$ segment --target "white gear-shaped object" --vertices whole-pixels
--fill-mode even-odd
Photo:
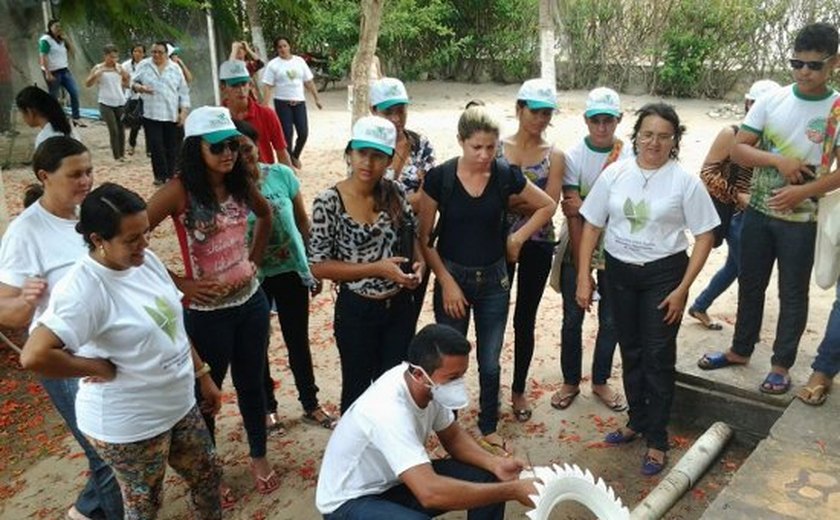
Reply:
[[[596,479],[588,469],[584,471],[576,465],[554,465],[552,466],[539,466],[522,472],[519,478],[535,478],[540,481],[535,483],[538,494],[530,496],[536,507],[526,514],[532,520],[548,520],[554,508],[561,502],[572,501],[580,503],[602,520],[629,520],[630,512],[613,490],[600,478]]]

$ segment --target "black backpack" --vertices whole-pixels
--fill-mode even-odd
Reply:
[[[491,166],[491,176],[489,180],[496,188],[503,209],[500,216],[503,241],[507,239],[509,224],[507,216],[508,200],[510,196],[510,179],[512,175],[512,170],[520,167],[510,164],[505,158],[495,158]],[[458,157],[455,157],[434,168],[441,170],[442,178],[442,184],[438,207],[439,216],[434,228],[430,235],[428,245],[430,247],[434,247],[435,243],[441,232],[448,207],[454,188],[457,172]]]

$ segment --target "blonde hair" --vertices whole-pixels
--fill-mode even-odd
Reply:
[[[474,105],[466,109],[460,117],[458,124],[458,135],[461,140],[469,139],[472,135],[478,132],[484,132],[496,134],[498,136],[500,132],[500,128],[498,123],[483,106]]]

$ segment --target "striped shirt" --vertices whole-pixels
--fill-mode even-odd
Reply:
[[[131,81],[132,87],[139,84],[150,87],[155,91],[151,94],[142,93],[141,97],[143,101],[143,117],[150,120],[174,122],[178,120],[179,109],[190,109],[189,87],[179,66],[172,61],[168,61],[161,73],[153,61],[149,59],[142,61],[138,64]]]

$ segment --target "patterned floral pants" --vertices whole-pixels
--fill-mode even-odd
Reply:
[[[152,438],[130,443],[114,444],[88,438],[103,460],[111,466],[120,485],[124,503],[126,520],[154,520],[162,504],[164,479],[167,463],[184,479],[189,487],[194,517],[203,520],[217,520],[223,518],[219,490],[221,478],[221,469],[207,427],[198,409],[195,405],[172,429]]]

